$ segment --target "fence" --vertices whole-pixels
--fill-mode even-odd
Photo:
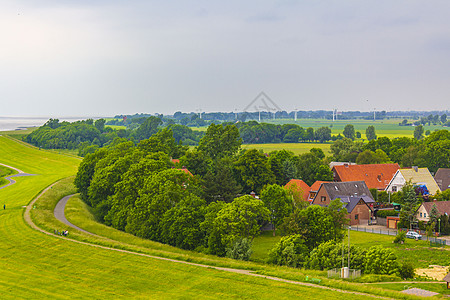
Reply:
[[[327,271],[327,274],[328,278],[337,277],[342,278],[342,269],[338,268],[334,268]],[[361,276],[361,270],[351,269],[349,269],[349,278],[353,279],[357,278]]]
[[[386,228],[386,229],[381,228],[365,227],[352,226],[350,230],[356,231],[360,231],[364,232],[381,234],[393,236],[396,236],[399,230],[408,232],[407,231],[409,230],[405,228],[397,229],[390,229]],[[435,237],[429,237],[427,236],[425,231],[421,230],[414,230],[417,232],[422,235],[422,240],[425,240],[430,241],[430,245],[450,245],[450,240],[442,239],[438,239]]]

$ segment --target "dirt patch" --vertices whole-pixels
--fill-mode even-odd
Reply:
[[[440,281],[448,274],[449,270],[448,266],[431,265],[430,264],[429,268],[419,269],[415,269],[415,273],[421,276],[426,276]]]

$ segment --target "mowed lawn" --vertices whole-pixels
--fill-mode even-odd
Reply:
[[[80,160],[75,158],[48,152],[25,146],[7,138],[0,136],[0,162],[19,168],[26,172],[36,174],[35,176],[17,178],[17,183],[0,191],[0,201],[8,207],[0,212],[0,286],[2,299],[14,299],[19,298],[36,299],[59,298],[63,299],[76,298],[148,298],[157,299],[180,298],[233,298],[264,299],[275,298],[286,299],[307,294],[312,299],[343,299],[349,296],[339,292],[301,286],[215,270],[170,262],[83,245],[46,235],[30,228],[23,220],[23,206],[27,205],[39,192],[56,180],[75,174]],[[363,299],[364,296],[353,295],[352,298]]]
[[[409,261],[417,268],[426,268],[430,265],[442,265],[446,266],[450,265],[450,247],[446,246],[445,248],[439,247],[430,247],[429,242],[425,241],[416,241],[411,239],[407,239],[404,245],[393,244],[392,242],[396,236],[391,236],[374,233],[354,231],[350,231],[350,243],[366,249],[370,248],[372,246],[378,245],[392,249],[399,259],[403,261]],[[269,252],[281,238],[280,236],[272,237],[272,232],[266,231],[254,239],[251,260],[258,262],[264,262],[267,260]],[[345,238],[343,243],[347,244],[347,238]]]

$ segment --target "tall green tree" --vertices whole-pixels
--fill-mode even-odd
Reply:
[[[403,187],[401,193],[402,191],[402,200],[403,202],[401,211],[400,216],[404,223],[409,224],[409,227],[412,228],[412,224],[416,221],[416,213],[417,209],[420,204],[419,200],[416,195],[414,187],[411,182],[407,182]]]
[[[233,170],[233,161],[229,158],[223,158],[216,161],[214,167],[205,174],[203,182],[205,198],[210,202],[215,201],[223,201],[228,203],[233,201],[234,198],[242,191],[242,187],[238,184],[234,177]]]
[[[372,125],[371,125],[367,127],[366,132],[366,137],[369,141],[374,140],[378,139],[377,138],[377,136],[375,132],[375,127]]]
[[[220,123],[219,125],[211,124],[208,128],[204,137],[200,140],[198,148],[199,151],[203,151],[207,155],[213,159],[219,158],[227,156],[232,156],[237,153],[243,140],[240,138],[239,131],[236,126],[232,125],[222,126]]]
[[[327,210],[333,221],[333,227],[332,229],[335,241],[341,241],[345,235],[344,226],[345,225],[349,223],[349,221],[346,217],[348,211],[344,208],[344,204],[342,203],[340,198],[335,198],[337,199],[332,200],[328,206],[327,205]]]
[[[321,143],[323,143],[326,141],[332,140],[331,139],[331,129],[328,127],[321,127],[316,130],[314,135],[316,140],[317,140]]]
[[[351,139],[353,141],[355,138],[355,130],[353,125],[351,124],[347,124],[344,128],[343,133],[344,137]]]
[[[235,165],[236,172],[240,180],[238,182],[243,188],[243,192],[249,193],[253,190],[258,194],[265,184],[271,184],[275,182],[275,177],[269,166],[267,157],[262,153],[254,149],[251,150],[247,150],[244,154],[240,155]]]
[[[137,129],[134,135],[137,141],[138,140],[142,140],[147,139],[157,132],[158,130],[158,125],[159,127],[162,123],[161,119],[157,117],[153,116],[147,118],[144,123],[141,124]]]
[[[414,134],[414,138],[417,140],[421,140],[423,137],[424,131],[424,127],[421,125],[419,125],[415,127]]]
[[[270,213],[270,220],[273,226],[273,234],[275,237],[275,232],[277,227],[282,223],[284,218],[288,216],[292,212],[293,206],[293,202],[284,188],[275,184],[265,186],[261,192],[260,198],[268,209]]]

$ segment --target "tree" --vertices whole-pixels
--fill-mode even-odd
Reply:
[[[429,222],[427,223],[432,223],[437,224],[439,216],[439,212],[435,203],[434,203],[432,207],[431,208],[429,216]],[[436,226],[433,226],[433,230],[435,227]]]
[[[147,139],[157,132],[158,130],[158,126],[162,124],[162,122],[160,118],[154,116],[150,116],[152,117],[147,118],[144,123],[141,124],[137,130],[136,129],[135,136],[136,140],[142,140]]]
[[[240,238],[246,238],[250,241],[253,241],[253,239],[260,231],[261,224],[269,220],[269,212],[262,201],[247,195],[236,198],[232,203],[225,204],[221,210],[217,214],[211,225],[211,233],[208,242],[209,248],[212,253],[221,256],[225,255],[226,248],[231,247],[233,242]]]
[[[357,131],[356,134],[356,138],[359,139],[362,137],[361,132]]]
[[[326,209],[331,217],[333,222],[333,227],[332,229],[335,241],[341,241],[345,235],[344,226],[346,223],[347,225],[349,221],[346,217],[347,213],[347,211],[344,207],[344,205],[340,198],[335,198],[337,199],[332,200]]]
[[[444,114],[440,116],[440,120],[442,124],[445,124],[447,121],[447,116],[448,115]]]
[[[275,182],[275,178],[269,166],[267,157],[256,149],[251,149],[253,150],[248,150],[238,158],[238,160],[235,165],[236,172],[240,180],[238,181],[243,188],[244,192],[249,193],[254,190],[258,194],[265,184],[271,184]]]
[[[219,125],[211,124],[208,128],[204,137],[199,142],[198,150],[203,152],[211,158],[214,159],[223,157],[228,156],[232,156],[237,153],[243,140],[240,137],[238,128],[233,125],[222,126],[220,123]]]
[[[238,185],[233,175],[232,164],[231,159],[227,158],[222,158],[224,159],[217,160],[213,169],[209,171],[204,177],[203,181],[205,188],[204,187],[205,196],[208,202],[217,201],[231,202],[241,191],[242,187]]]
[[[355,138],[355,130],[353,125],[349,124],[345,126],[344,129],[343,133],[344,137],[351,139],[353,141]]]
[[[402,191],[402,199],[403,203],[401,211],[400,216],[403,221],[404,222],[408,222],[410,227],[411,228],[412,228],[412,224],[415,220],[415,214],[419,204],[420,204],[417,197],[413,186],[411,183],[412,182],[408,182],[403,186]]]
[[[308,249],[305,244],[305,241],[302,235],[294,234],[295,235],[285,236],[281,238],[281,239],[274,247],[269,253],[269,257],[268,262],[274,264],[279,265],[283,265],[291,267],[302,267],[303,263],[308,257]]]
[[[331,216],[325,207],[323,207],[316,205],[312,205],[303,210],[295,209],[289,217],[285,218],[281,228],[285,234],[301,234],[305,240],[305,244],[310,251],[322,243],[334,239],[334,232],[333,234],[334,223]]]
[[[377,164],[390,163],[390,160],[388,156],[383,150],[379,149],[378,149],[374,152],[370,150],[366,150],[358,154],[356,161],[357,164]]]
[[[208,172],[212,170],[212,160],[204,152],[195,149],[187,152],[180,159],[180,164],[186,167],[189,171],[195,175],[205,176]]]
[[[377,135],[375,133],[375,127],[371,125],[372,126],[368,126],[366,130],[366,137],[369,141],[373,140],[376,140],[377,139]]]
[[[319,127],[315,132],[315,139],[322,143],[326,141],[331,140],[331,129],[328,127]]]
[[[417,125],[414,131],[414,138],[417,140],[419,140],[423,138],[424,130],[423,126],[422,125],[418,125],[418,127]]]
[[[348,246],[343,247],[343,244],[332,240],[326,242],[319,245],[311,251],[309,258],[307,262],[307,267],[311,269],[322,270],[328,270],[334,268],[338,268],[342,267],[342,262],[343,256],[348,258]],[[350,245],[350,267],[355,269],[359,269],[364,272],[364,262],[366,251],[363,249],[354,245]]]
[[[194,195],[191,194],[183,199],[174,207],[165,212],[161,221],[161,241],[168,244],[184,249],[193,250],[199,246],[205,245],[205,232],[201,229],[200,224],[204,221],[206,210],[206,204],[204,200]]]
[[[94,124],[95,124],[95,126],[99,131],[101,133],[103,132],[105,128],[105,124],[106,120],[104,119],[100,119],[96,120]]]
[[[261,192],[261,199],[264,203],[264,204],[268,209],[270,213],[270,219],[273,226],[273,234],[275,237],[275,231],[278,226],[282,223],[284,218],[288,216],[292,211],[293,205],[292,201],[288,195],[287,191],[282,187],[275,184],[265,186]]]
[[[248,261],[253,251],[252,250],[252,243],[246,238],[238,238],[233,242],[232,246],[228,247],[226,250],[226,257],[228,257],[234,259]]]

